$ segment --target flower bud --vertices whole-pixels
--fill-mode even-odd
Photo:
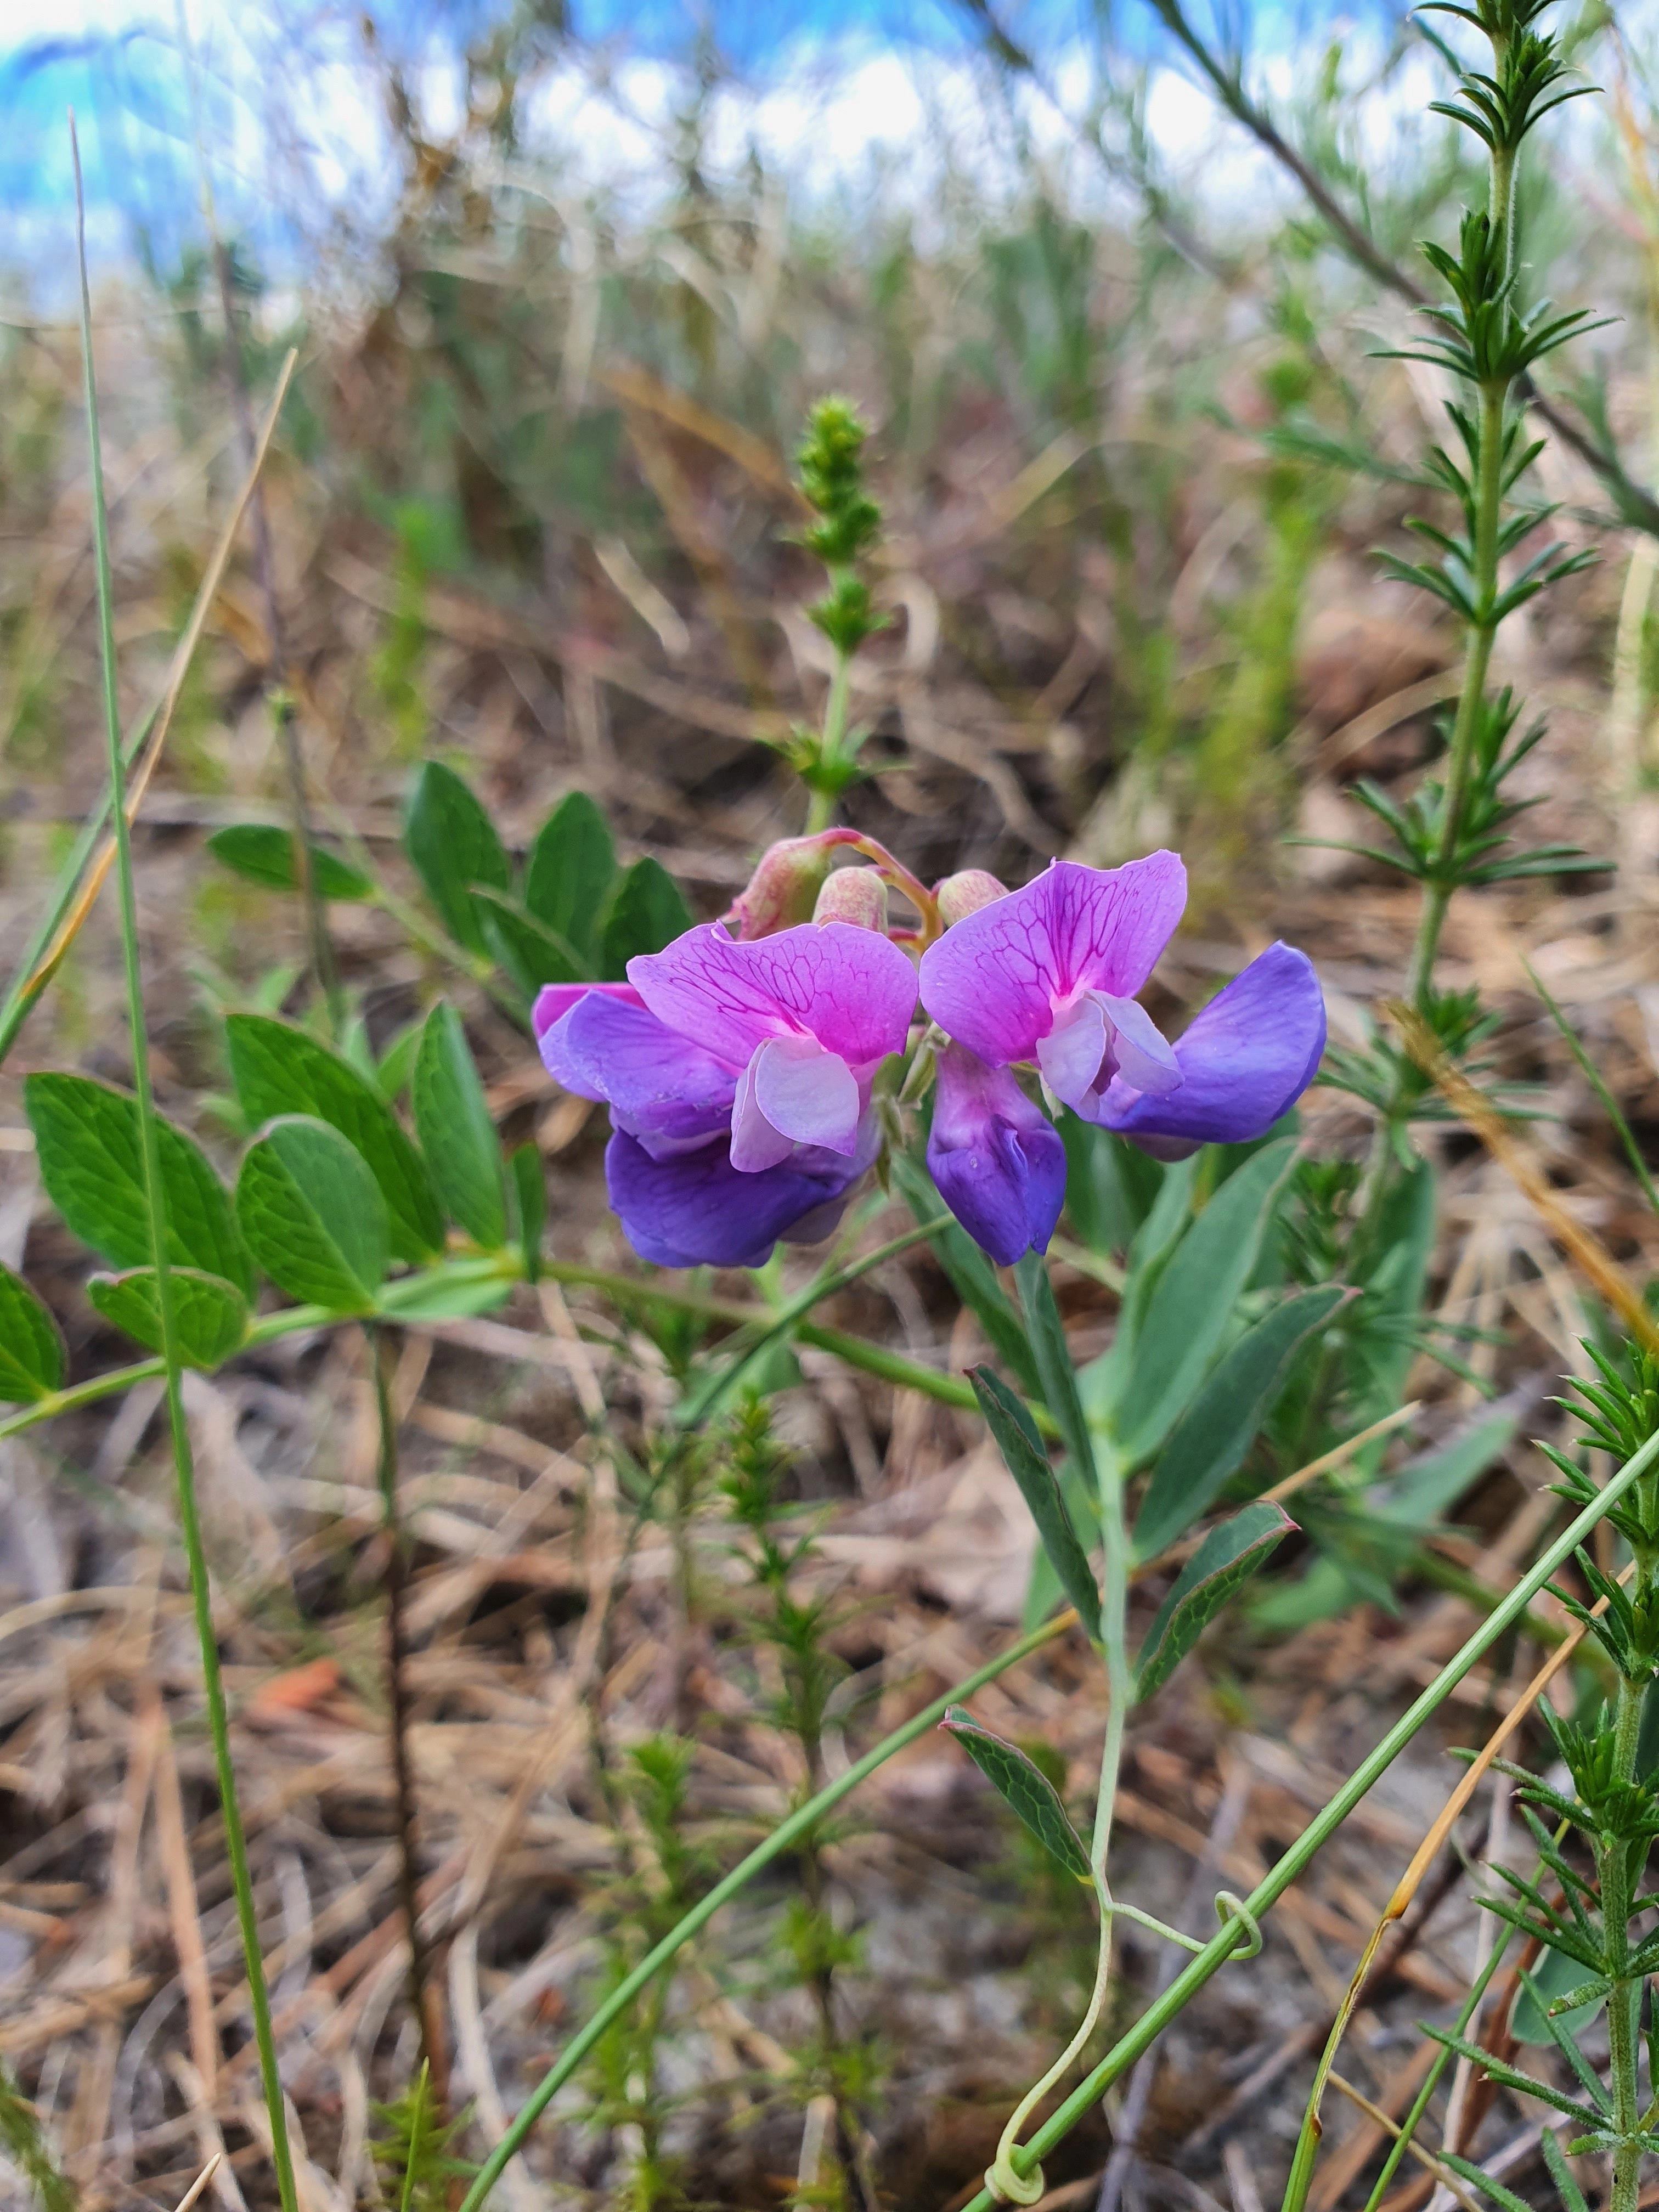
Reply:
[[[886,887],[878,870],[872,867],[848,867],[830,874],[818,892],[812,918],[818,925],[837,921],[885,934],[888,919]]]
[[[818,838],[807,837],[775,842],[763,857],[746,887],[733,903],[726,919],[737,923],[738,940],[746,942],[766,937],[811,919],[814,902],[830,870],[832,851]]]
[[[986,870],[969,869],[946,878],[935,887],[934,894],[942,920],[947,927],[962,921],[988,904],[1008,895],[1006,887]]]

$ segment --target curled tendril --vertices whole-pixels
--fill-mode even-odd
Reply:
[[[1230,1922],[1237,1927],[1243,1939],[1243,1947],[1236,1946],[1229,1956],[1235,1960],[1253,1958],[1261,1951],[1264,1941],[1259,1920],[1240,1898],[1230,1892],[1219,1892],[1214,1900],[1218,1918],[1224,1928]]]
[[[1022,2176],[1013,2168],[1007,2154],[1000,2149],[997,2160],[986,2170],[984,2179],[988,2189],[995,2199],[1024,2206],[1035,2205],[1047,2191],[1041,2165],[1034,2165],[1028,2174]]]

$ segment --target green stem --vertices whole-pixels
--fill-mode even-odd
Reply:
[[[654,1304],[714,1319],[774,1329],[776,1318],[769,1309],[752,1303],[709,1297],[584,1266],[543,1259],[541,1276],[562,1285],[600,1290],[623,1308]],[[798,1321],[791,1323],[799,1341],[830,1352],[847,1363],[901,1388],[910,1388],[962,1410],[975,1411],[977,1405],[969,1384],[854,1335]],[[386,1284],[373,1318],[419,1323],[418,1308],[436,1285],[520,1279],[523,1270],[519,1255],[507,1254],[450,1261]],[[64,1413],[78,1410],[165,1374],[165,1360],[152,1357],[46,1395],[0,1421],[0,1442]],[[256,1317],[239,1352],[287,1336],[357,1318],[310,1304]],[[1046,1407],[1034,1404],[1031,1415],[1045,1434],[1058,1433]],[[816,1294],[829,1295],[833,1283]]]
[[[1243,1903],[1244,1911],[1258,1920],[1273,1908],[1403,1750],[1488,1650],[1518,1622],[1534,1597],[1603,1516],[1659,1457],[1659,1435],[1645,1444],[1556,1540],[1486,1622],[1480,1625]],[[1108,2087],[1133,2063],[1231,1956],[1238,1945],[1238,1926],[1231,1920],[1179,1975],[1015,2157],[1019,2171],[1028,2173],[1089,2112]],[[988,2212],[994,2200],[988,2191],[975,2197],[961,2212]]]
[[[1482,386],[1473,593],[1477,618],[1468,634],[1463,677],[1448,757],[1441,841],[1434,875],[1427,879],[1408,984],[1408,994],[1419,1012],[1427,1012],[1440,934],[1456,879],[1455,861],[1496,632],[1492,614],[1498,587],[1498,538],[1501,522],[1504,422],[1509,386],[1506,381]]]
[[[958,1409],[976,1413],[979,1404],[969,1384],[957,1376],[933,1369],[886,1347],[843,1332],[810,1323],[795,1324],[794,1341],[830,1352],[844,1363],[900,1388],[910,1389]],[[1034,1403],[1027,1407],[1039,1430],[1046,1435],[1057,1437],[1060,1431],[1045,1407]]]
[[[295,2177],[229,1738],[228,1720],[212,1615],[211,1591],[196,1499],[192,1453],[182,1395],[182,1358],[172,1286],[166,1200],[149,1058],[131,835],[125,805],[125,758],[119,714],[110,558],[85,248],[84,204],[78,145],[71,112],[70,129],[76,194],[82,355],[99,606],[102,684],[125,980],[142,1153],[180,1524],[186,1553],[224,1828],[283,2212],[298,2212]]]
[[[1085,2017],[1066,2048],[1021,2100],[1005,2128],[986,2182],[997,2194],[1022,2204],[1034,2203],[1045,2191],[1040,2164],[1034,2164],[1023,2172],[1013,2163],[1020,2133],[1029,2116],[1087,2045],[1103,2007],[1109,1980],[1116,1909],[1109,1884],[1107,1866],[1127,1711],[1133,1697],[1127,1643],[1127,1601],[1131,1548],[1123,1509],[1123,1472],[1115,1457],[1103,1447],[1096,1453],[1103,1552],[1101,1629],[1107,1669],[1109,1702],[1091,1853],[1091,1870],[1101,1913],[1097,1972]]]
[[[1597,1842],[1596,1852],[1607,1972],[1614,1983],[1607,2005],[1609,2076],[1613,2099],[1613,2130],[1620,2139],[1615,2150],[1608,2212],[1635,2212],[1640,2198],[1641,2142],[1641,2102],[1639,2083],[1639,2018],[1643,1988],[1642,1977],[1628,1977],[1629,1925],[1634,1898],[1650,1844],[1616,1835]],[[1634,1778],[1645,1686],[1620,1676],[1614,1719],[1614,1781],[1628,1783]]]
[[[839,769],[845,738],[850,703],[852,655],[837,647],[825,707],[818,751],[817,768]],[[810,787],[805,835],[816,835],[830,825],[838,795],[830,779],[824,785]]]
[[[838,1293],[890,1259],[951,1225],[953,1217],[945,1213],[902,1232],[872,1252],[839,1268],[825,1270],[794,1297],[775,1311],[751,1344],[684,1402],[675,1416],[678,1425],[693,1429],[705,1421],[769,1349],[820,1301]]]
[[[601,2006],[539,2083],[482,2168],[462,2203],[459,2212],[479,2212],[505,2167],[531,2132],[550,2102],[618,2016],[694,1936],[763,1869],[811,1833],[828,1811],[889,1759],[938,1723],[949,1705],[962,1701],[1073,1625],[1075,1617],[1068,1612],[1034,1631],[923,1709],[793,1813],[678,1922]]]
[[[1407,2155],[1421,2121],[1444,2073],[1455,2054],[1443,2045],[1437,2051],[1428,2074],[1389,2148],[1382,2170],[1367,2200],[1364,2212],[1377,2212],[1397,2170]],[[1498,1935],[1458,2014],[1453,2031],[1459,2038],[1466,2035],[1489,1985],[1506,1954],[1513,1931],[1501,1923]]]

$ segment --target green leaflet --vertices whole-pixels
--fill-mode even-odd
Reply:
[[[1122,1396],[1133,1370],[1136,1346],[1150,1302],[1189,1221],[1191,1197],[1200,1155],[1194,1155],[1167,1168],[1151,1206],[1132,1239],[1126,1259],[1124,1293],[1112,1345],[1079,1374],[1079,1387],[1091,1421],[1097,1426],[1109,1425],[1113,1409]]]
[[[657,860],[647,855],[629,869],[614,888],[599,930],[601,975],[611,981],[625,978],[628,960],[637,955],[658,951],[693,926],[695,920],[676,884]]]
[[[1067,1158],[1066,1212],[1075,1234],[1088,1249],[1103,1258],[1127,1250],[1157,1199],[1165,1178],[1165,1168],[1132,1145],[1066,1109],[1056,1117]]]
[[[298,888],[294,839],[289,830],[273,825],[249,823],[228,826],[208,838],[208,849],[233,872],[267,888],[292,891]],[[314,842],[309,848],[313,879],[319,895],[328,900],[360,902],[374,897],[376,886],[371,878]]]
[[[1325,1286],[1293,1294],[1248,1330],[1202,1382],[1157,1461],[1133,1528],[1135,1552],[1143,1560],[1157,1555],[1202,1516],[1245,1458],[1294,1355],[1326,1324],[1351,1293],[1340,1286]]]
[[[171,1267],[168,1279],[180,1355],[185,1364],[208,1371],[218,1367],[239,1348],[246,1337],[250,1317],[248,1304],[236,1286],[222,1279],[191,1267]],[[120,1274],[94,1274],[87,1284],[88,1298],[100,1313],[147,1349],[155,1352],[163,1349],[162,1322],[155,1269],[147,1267]]]
[[[503,893],[478,887],[472,891],[473,910],[495,958],[526,998],[532,999],[545,984],[584,981],[584,968],[573,945]]]
[[[1087,1852],[1071,1822],[1057,1790],[1025,1753],[982,1727],[962,1706],[950,1706],[939,1725],[962,1745],[1032,1835],[1079,1881],[1091,1884],[1092,1875]]]
[[[499,1140],[459,1017],[448,1001],[439,1001],[428,1018],[412,1073],[411,1091],[416,1122],[423,1151],[446,1209],[464,1231],[485,1249],[499,1250],[507,1238],[506,1204]]]
[[[153,1256],[137,1100],[129,1093],[83,1076],[49,1073],[30,1075],[24,1085],[24,1106],[36,1143],[42,1178],[48,1194],[73,1233],[118,1269],[148,1266]],[[199,1146],[166,1120],[157,1117],[156,1132],[167,1223],[168,1261],[224,1278],[251,1298],[255,1279],[224,1188]]]
[[[484,808],[466,783],[443,763],[428,760],[417,775],[407,806],[404,830],[404,850],[453,938],[468,951],[483,957],[488,950],[471,890],[475,884],[505,892],[511,887],[511,867],[506,853]]]
[[[1093,1448],[1079,1394],[1078,1382],[1045,1262],[1041,1255],[1030,1251],[1017,1263],[1016,1274],[1032,1352],[1045,1401],[1065,1443],[1077,1475],[1092,1492],[1097,1474]]]
[[[976,1316],[993,1350],[1030,1395],[1042,1395],[1035,1359],[1024,1325],[999,1283],[994,1268],[981,1248],[954,1222],[929,1239],[931,1247],[957,1297]],[[920,1224],[934,1220],[947,1210],[923,1166],[912,1157],[896,1152],[890,1155],[890,1175]]]
[[[1218,1188],[1170,1255],[1135,1332],[1133,1362],[1123,1381],[1111,1423],[1127,1465],[1141,1464],[1158,1449],[1188,1403],[1232,1319],[1236,1303],[1255,1266],[1266,1226],[1291,1170],[1297,1145],[1285,1139],[1254,1153]]]
[[[0,1264],[0,1402],[27,1402],[46,1396],[62,1386],[66,1369],[65,1348],[54,1317],[33,1290],[14,1272]]]
[[[523,1255],[526,1280],[533,1285],[540,1275],[541,1243],[547,1216],[546,1176],[541,1155],[534,1141],[519,1146],[508,1158],[507,1169],[516,1218],[515,1236]]]
[[[988,1369],[981,1366],[969,1377],[986,1420],[1030,1510],[1048,1561],[1089,1636],[1097,1641],[1100,1634],[1100,1598],[1095,1578],[1068,1514],[1056,1478],[1025,1407]]]
[[[226,1020],[226,1035],[233,1080],[248,1120],[256,1126],[283,1115],[309,1115],[337,1130],[368,1164],[386,1201],[392,1255],[414,1265],[431,1260],[444,1249],[444,1221],[431,1175],[382,1092],[339,1054],[294,1025],[261,1015],[234,1014]]]
[[[1278,1504],[1263,1501],[1254,1504],[1209,1531],[1164,1599],[1147,1633],[1137,1664],[1136,1699],[1144,1700],[1156,1692],[1238,1589],[1255,1574],[1280,1540],[1297,1526]]]
[[[524,886],[524,905],[538,922],[575,949],[591,968],[597,948],[597,925],[617,869],[614,847],[603,812],[586,793],[573,791],[560,804],[537,835],[529,854]]]
[[[345,1314],[371,1311],[386,1271],[390,1246],[387,1212],[379,1187],[363,1158],[338,1131],[319,1119],[290,1115],[274,1121],[245,1154],[236,1192],[237,1217],[251,1250],[265,1273],[292,1298]]]

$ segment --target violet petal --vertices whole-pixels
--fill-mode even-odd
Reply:
[[[611,1104],[613,1122],[654,1152],[667,1152],[702,1142],[724,1131],[729,1121],[738,1080],[737,1073],[668,1030],[641,1005],[590,990],[541,1036],[542,1058],[550,1074],[568,1091]]]
[[[1048,1121],[1006,1070],[992,1069],[963,1048],[954,1044],[939,1054],[938,1086],[927,1157],[928,1168],[944,1200],[976,1242],[1000,1265],[1012,1265],[1030,1249],[1046,1250],[1064,1200],[1066,1164],[1063,1143]]]
[[[1181,1089],[1161,1096],[1135,1091],[1119,1076],[1109,1087],[1096,1120],[1127,1137],[1193,1144],[1249,1141],[1261,1135],[1304,1094],[1316,1072],[1327,1037],[1325,1009],[1316,971],[1304,953],[1277,942],[1252,963],[1199,1013],[1174,1048],[1182,1078]]]
[[[649,1262],[673,1268],[708,1265],[748,1267],[763,1265],[777,1240],[842,1197],[862,1169],[842,1160],[803,1170],[798,1161],[747,1175],[731,1166],[726,1146],[718,1141],[666,1159],[656,1160],[630,1137],[618,1132],[608,1145],[605,1164],[611,1201],[635,1250]]]

